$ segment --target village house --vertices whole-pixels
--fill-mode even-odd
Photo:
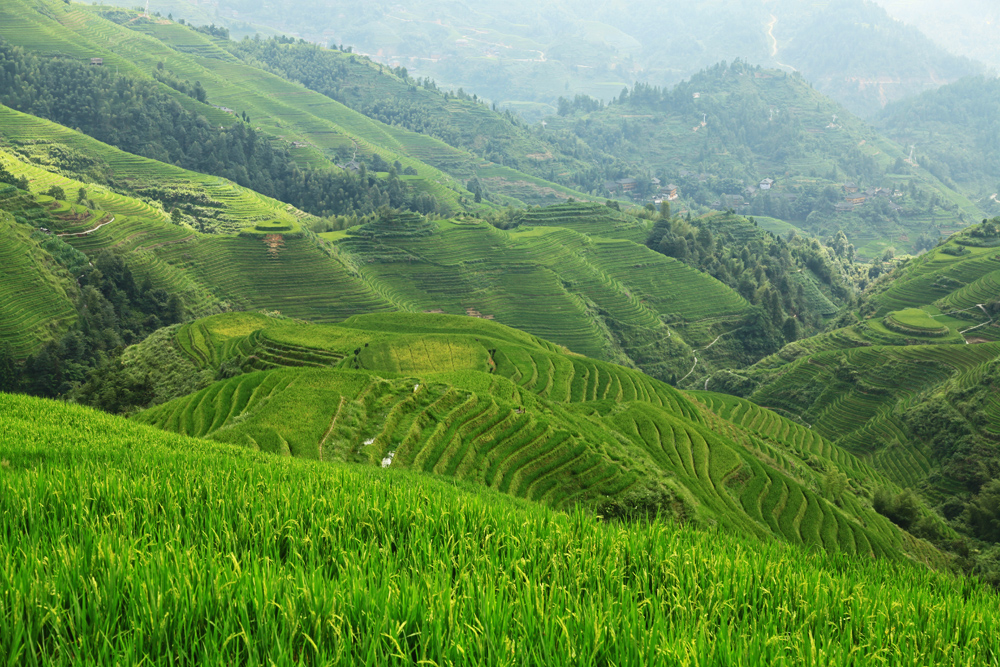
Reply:
[[[863,204],[866,200],[866,196],[862,194],[854,194],[856,195],[846,197],[845,200],[849,203],[855,205],[859,205]]]
[[[844,191],[849,194],[858,192],[859,188],[855,183],[851,182],[846,182],[843,186]]]
[[[664,194],[667,200],[671,201],[679,198],[678,190],[678,186],[672,184],[668,184],[664,189]]]
[[[616,183],[623,191],[627,192],[635,190],[637,186],[637,181],[633,178],[624,178],[616,181]]]
[[[776,182],[772,179],[768,178],[760,182],[759,186],[761,190],[770,190],[773,185]]]
[[[91,58],[90,61],[90,65],[95,66],[103,66],[104,62],[103,63],[103,58]]]

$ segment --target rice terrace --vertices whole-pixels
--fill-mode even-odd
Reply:
[[[915,4],[853,0],[694,3],[410,2],[390,8],[329,0],[295,4],[150,0],[149,4],[0,0],[0,665],[47,665],[1000,665],[1000,204],[995,81],[981,50],[954,55],[956,24],[970,19],[963,0],[933,35]]]

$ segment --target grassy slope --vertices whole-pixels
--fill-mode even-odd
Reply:
[[[376,465],[388,456],[392,465],[450,476],[565,509],[580,503],[606,513],[663,508],[698,522],[716,523],[751,535],[767,535],[828,550],[891,556],[904,553],[936,563],[941,557],[873,512],[865,499],[880,477],[857,459],[807,431],[753,406],[763,421],[753,426],[714,414],[711,401],[694,402],[675,390],[632,370],[564,353],[553,345],[498,324],[463,317],[408,314],[362,316],[332,327],[277,322],[243,314],[215,316],[178,329],[175,346],[189,357],[192,373],[238,360],[248,372],[148,410],[137,419],[169,430],[290,456]],[[840,501],[823,489],[821,470],[842,470],[852,482]]]
[[[398,99],[424,122],[452,135],[452,143],[478,155],[500,151],[511,169],[486,159],[471,159],[466,153],[395,126],[386,129],[404,145],[407,153],[460,178],[478,176],[490,192],[514,197],[529,205],[543,205],[578,194],[545,181],[549,173],[562,174],[591,168],[589,164],[561,152],[555,144],[540,140],[522,125],[472,99],[445,98],[441,91],[428,89],[402,79],[389,69],[366,58],[335,50],[321,50],[314,56],[331,67],[339,68],[335,98],[352,108],[363,109],[384,104],[391,107]],[[281,45],[273,48],[281,50],[299,50],[309,48],[298,45]]]
[[[971,583],[902,563],[809,553],[788,546],[661,524],[599,524],[580,514],[567,516],[483,490],[443,483],[411,473],[288,460],[173,435],[81,408],[19,397],[0,396],[0,536],[0,558],[7,583],[0,593],[0,652],[21,664],[232,663],[394,664],[419,660],[490,665],[559,663],[572,653],[576,664],[799,664],[821,660],[837,664],[878,656],[882,664],[992,664],[999,650],[995,595]]]

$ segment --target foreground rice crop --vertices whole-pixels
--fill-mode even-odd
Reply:
[[[974,583],[902,563],[822,554],[667,524],[603,524],[581,513],[561,514],[495,494],[407,473],[285,459],[172,435],[84,409],[20,397],[0,396],[0,453],[0,653],[12,664],[561,664],[998,664],[997,597]]]

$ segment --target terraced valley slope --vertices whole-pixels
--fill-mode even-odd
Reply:
[[[803,428],[743,401],[734,412],[753,410],[758,417],[745,423],[727,412],[712,412],[724,398],[709,394],[689,396],[633,370],[567,353],[553,344],[498,324],[461,316],[410,314],[361,315],[338,325],[307,325],[248,314],[218,315],[173,329],[172,339],[157,339],[156,349],[170,348],[187,358],[188,375],[202,374],[210,385],[137,414],[135,419],[167,430],[287,456],[416,470],[451,477],[559,508],[583,505],[610,517],[665,512],[699,524],[718,524],[749,535],[774,538],[821,549],[893,557],[901,552],[928,563],[943,563],[941,554],[872,511],[865,499],[884,480],[869,466]],[[125,362],[136,372],[158,374],[161,354],[137,348]],[[829,477],[843,480],[837,489],[824,481]]]
[[[998,289],[1000,270],[1000,220],[993,220],[969,229],[903,267],[876,289],[857,324],[786,346],[781,352],[760,362],[746,372],[743,390],[749,399],[798,421],[860,456],[900,485],[921,489],[938,503],[976,493],[992,477],[996,444],[1000,439],[1000,403],[996,389],[1000,359]],[[733,378],[716,375],[719,386]]]
[[[504,166],[490,163],[438,139],[379,122],[321,94],[240,61],[211,36],[167,20],[146,20],[137,12],[44,1],[40,5],[14,0],[0,8],[0,38],[40,55],[66,57],[85,62],[99,57],[105,66],[139,78],[152,79],[154,71],[166,71],[176,78],[201,83],[210,106],[163,85],[184,107],[194,109],[214,124],[230,126],[246,115],[258,129],[292,151],[297,161],[306,168],[328,169],[377,155],[388,164],[400,162],[400,171],[410,168],[417,173],[403,179],[411,190],[431,194],[447,212],[477,207],[464,182],[483,168],[502,204],[525,205],[516,195],[525,196],[530,203],[553,203],[570,197],[587,198],[584,194]],[[123,22],[124,26],[103,17],[105,13]]]
[[[557,220],[575,220],[577,229],[586,228],[586,219],[593,219],[590,236],[565,228],[531,224],[544,218],[547,208],[529,214],[518,228],[506,232],[473,218],[428,223],[415,216],[388,217],[329,238],[359,262],[361,272],[391,291],[392,301],[409,304],[411,310],[469,314],[491,318],[561,344],[578,353],[635,364],[661,379],[680,378],[695,362],[694,348],[707,346],[718,335],[741,327],[750,305],[731,289],[711,277],[627,239],[610,239],[600,236],[606,229],[622,225],[615,217],[601,218],[599,212],[604,206],[564,205]]]
[[[742,327],[751,307],[734,290],[678,261],[660,255],[637,243],[648,234],[649,222],[600,205],[579,203],[525,211],[516,230],[503,231],[473,217],[431,221],[415,214],[383,213],[372,222],[345,231],[314,235],[306,229],[315,218],[232,183],[127,154],[67,128],[0,107],[0,133],[11,147],[0,152],[5,168],[28,181],[31,194],[0,203],[34,227],[48,229],[88,256],[108,249],[127,254],[143,276],[181,296],[194,316],[225,308],[278,310],[285,315],[320,322],[340,321],[354,314],[391,310],[432,311],[488,317],[557,342],[575,352],[638,367],[664,380],[681,378],[697,363],[708,373],[725,360],[709,348],[713,339]],[[79,179],[87,175],[65,167],[67,154],[87,157],[94,168],[112,170],[129,191],[148,194],[146,202]],[[202,231],[170,222],[164,209],[181,198],[204,212]],[[86,190],[89,206],[55,201],[47,194],[54,187],[66,194]]]

